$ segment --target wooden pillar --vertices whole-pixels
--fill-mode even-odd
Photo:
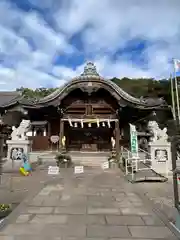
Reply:
[[[47,127],[47,134],[50,139],[51,136],[51,124],[48,120]]]
[[[50,139],[51,135],[51,124],[48,120],[47,126],[47,130],[48,142],[48,148],[51,149],[52,149],[51,146],[52,144]]]
[[[59,149],[61,152],[62,148],[62,138],[64,135],[64,122],[61,118],[60,120],[60,128],[59,141]]]
[[[115,144],[116,148],[116,153],[118,157],[120,152],[120,147],[119,143],[120,139],[120,131],[119,124],[119,120],[115,121],[115,136],[116,146]]]
[[[32,128],[32,137],[34,137],[34,125]]]

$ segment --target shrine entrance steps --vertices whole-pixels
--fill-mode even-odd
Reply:
[[[107,161],[110,154],[110,152],[87,152],[73,151],[69,151],[67,154],[71,156],[72,162],[76,165],[81,165],[93,167],[100,167],[102,164],[103,163]],[[48,162],[56,162],[55,157],[57,153],[58,152],[54,152],[48,151],[46,152],[34,152],[30,153],[30,161],[32,162],[36,162],[39,160],[43,162],[43,163]]]
[[[73,163],[77,165],[77,164],[87,166],[98,167],[98,166],[100,167],[103,163],[107,161],[110,154],[109,152],[69,152],[70,155],[72,159]]]

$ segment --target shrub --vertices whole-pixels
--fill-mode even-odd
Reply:
[[[118,163],[119,161],[117,158],[117,154],[116,153],[112,153],[109,157],[108,160],[110,163],[114,162]]]
[[[108,157],[108,162],[110,163],[115,162],[115,158],[111,156]]]
[[[0,204],[0,212],[11,211],[12,207],[11,204]]]
[[[68,167],[72,165],[72,163],[71,156],[67,155],[68,154],[58,153],[56,156],[56,163],[58,167],[67,166]]]

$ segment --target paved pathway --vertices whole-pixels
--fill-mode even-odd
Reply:
[[[166,216],[169,220],[175,222],[176,210],[174,207],[174,197],[172,180],[171,179],[167,182],[163,183],[157,183],[159,182],[153,183],[145,183],[137,184],[137,187],[156,205]],[[180,189],[179,192],[180,194]]]
[[[4,173],[2,177],[2,182],[0,186],[0,203],[19,204],[29,193],[33,191],[34,187],[34,186],[41,185],[47,180],[47,170],[41,170],[37,169],[33,174],[32,176],[26,177],[23,176],[18,173]]]
[[[145,240],[160,239],[173,240],[177,239],[170,229],[166,226],[166,222],[158,217],[151,207],[137,193],[133,192],[133,184],[126,182],[121,174],[117,171],[113,170],[109,170],[105,172],[99,169],[86,169],[84,174],[77,176],[74,175],[71,169],[64,170],[60,176],[55,178],[34,195],[29,197],[9,218],[8,223],[0,232],[0,240],[50,240],[91,240],[101,240],[105,239],[118,240],[123,240],[138,239]]]

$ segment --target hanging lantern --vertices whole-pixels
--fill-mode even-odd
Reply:
[[[75,122],[74,125],[75,128],[79,127],[78,126],[77,122]]]
[[[105,127],[105,123],[103,122],[102,121],[102,126]]]
[[[88,123],[88,127],[91,127],[91,123]]]

